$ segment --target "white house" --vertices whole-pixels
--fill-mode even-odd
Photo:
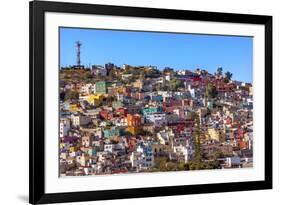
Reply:
[[[146,118],[146,122],[150,123],[154,123],[156,127],[160,127],[164,125],[166,125],[167,121],[166,123],[166,115],[165,113],[161,113],[157,112],[159,113],[146,113],[145,118]]]
[[[138,170],[145,170],[150,168],[153,167],[154,163],[154,157],[152,148],[148,145],[140,144],[142,145],[138,145],[137,150],[131,153],[130,158],[130,162],[131,160],[132,167],[134,167]]]
[[[241,158],[237,156],[233,157],[228,157],[225,159],[225,163],[226,167],[230,168],[235,167],[240,167],[241,165]]]
[[[114,148],[115,144],[105,144],[104,147],[104,151],[109,152],[113,152],[114,150]]]
[[[68,133],[68,132],[70,129],[70,120],[67,118],[61,118],[60,121],[60,137],[65,137]]]
[[[80,92],[87,95],[91,93],[94,93],[95,91],[95,83],[94,85],[90,83],[83,85],[81,88]]]
[[[125,149],[124,145],[121,143],[117,143],[119,144],[105,144],[104,147],[104,151],[108,152],[112,152],[111,153],[115,151],[121,151]]]
[[[159,139],[160,143],[161,144],[165,145],[169,144],[170,140],[175,136],[172,130],[170,129],[164,129],[166,130],[161,130],[161,131],[157,133],[157,138]]]
[[[79,114],[72,114],[71,117],[71,121],[73,126],[82,126],[86,125],[91,122],[91,118],[88,116],[83,115]]]
[[[174,138],[172,141],[172,148],[173,152],[177,154],[178,155],[182,155],[184,156],[184,160],[186,163],[191,160],[192,156],[194,152],[194,150],[191,144],[191,141],[185,137],[177,137],[179,138]]]

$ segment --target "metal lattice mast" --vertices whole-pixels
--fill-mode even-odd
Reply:
[[[80,54],[80,48],[82,44],[80,43],[82,42],[77,41],[76,44],[76,62],[79,67],[81,65]]]

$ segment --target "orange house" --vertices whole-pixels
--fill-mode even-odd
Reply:
[[[247,142],[243,141],[239,141],[239,146],[240,150],[245,149],[247,148],[248,144]]]
[[[141,116],[137,114],[133,115],[129,114],[127,114],[127,125],[130,126],[136,127],[141,126]]]
[[[138,132],[138,129],[141,125],[141,116],[137,114],[133,115],[129,114],[127,114],[127,124],[128,126],[127,131],[134,135]]]

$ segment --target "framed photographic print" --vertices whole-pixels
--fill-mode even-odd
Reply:
[[[272,189],[272,17],[268,16],[131,7],[33,1],[30,5],[30,203],[35,204],[175,195],[252,190]]]

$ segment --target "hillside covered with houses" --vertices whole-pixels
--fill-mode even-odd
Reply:
[[[64,67],[60,69],[59,103],[60,107],[59,130],[59,150],[60,176],[78,176],[129,173],[213,169],[246,168],[253,167],[253,90],[251,83],[237,81],[232,79],[232,73],[226,72],[220,67],[212,74],[203,69],[181,69],[169,68],[159,69],[154,66],[137,66],[125,65],[119,67],[111,63],[103,65],[94,65],[90,68],[78,67]]]

